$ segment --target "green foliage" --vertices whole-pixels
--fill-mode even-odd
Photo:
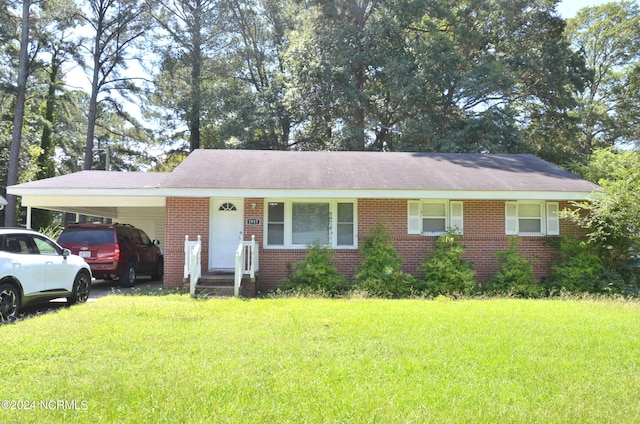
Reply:
[[[286,292],[305,293],[316,293],[325,294],[331,296],[339,294],[345,290],[345,279],[331,262],[333,255],[329,249],[315,242],[308,247],[308,252],[305,259],[290,266],[290,272],[289,276],[279,282],[278,288]]]
[[[566,236],[561,239],[559,247],[559,260],[552,267],[552,278],[548,283],[549,291],[554,292],[565,291],[575,293],[618,293],[631,294],[635,292],[634,287],[637,279],[634,266],[620,265],[618,271],[608,270],[603,264],[601,258],[594,249],[594,245],[587,240]]]
[[[38,231],[56,241],[63,229],[62,225],[55,223],[53,223],[45,227],[41,227]]]
[[[640,195],[640,150],[617,151],[612,149],[603,149],[594,152],[590,162],[582,169],[583,174],[589,179],[600,184],[603,188],[602,192],[593,194],[591,201],[577,204],[578,210],[563,211],[563,215],[586,230],[589,241],[602,260],[604,267],[611,271],[617,271],[623,263],[640,256]]]
[[[464,251],[464,246],[458,240],[459,236],[454,229],[449,231],[437,239],[435,249],[417,269],[425,276],[418,284],[419,289],[427,294],[432,296],[445,295],[468,295],[473,293],[477,287],[474,271],[471,264],[463,259]]]
[[[411,294],[413,279],[411,275],[405,273],[401,271],[402,259],[391,242],[390,237],[384,226],[379,223],[373,228],[360,246],[360,250],[362,254],[362,260],[354,279],[355,289],[364,291],[372,296],[383,297],[403,297]]]
[[[587,86],[574,94],[578,104],[573,113],[573,118],[577,120],[579,131],[576,135],[577,147],[587,156],[596,148],[628,142],[637,142],[638,131],[637,118],[640,111],[638,100],[637,80],[638,64],[640,60],[640,7],[635,1],[614,1],[601,5],[582,9],[575,17],[568,20],[565,34],[572,43],[575,50],[582,53],[589,68],[590,78],[586,79]]]
[[[572,237],[566,236],[562,238],[559,247],[559,261],[551,267],[553,275],[551,286],[551,290],[565,290],[571,292],[592,292],[601,290],[594,290],[601,280],[605,269],[600,258],[587,241]]]
[[[511,237],[509,241],[509,247],[505,250],[496,252],[499,271],[482,287],[487,294],[504,295],[530,298],[533,297],[540,297],[544,292],[544,287],[534,279],[533,268],[533,261],[526,258],[518,252],[517,248],[520,242],[519,237]]]

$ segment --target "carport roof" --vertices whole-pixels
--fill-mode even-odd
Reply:
[[[41,189],[51,190],[62,189],[82,189],[93,190],[116,189],[120,190],[125,189],[140,189],[159,188],[169,174],[167,173],[143,172],[123,172],[92,170],[87,170],[74,173],[46,179],[28,182],[11,187],[18,190],[26,189],[30,191]]]

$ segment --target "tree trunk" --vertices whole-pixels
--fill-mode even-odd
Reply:
[[[199,12],[194,17],[194,42],[192,48],[192,54],[191,87],[192,95],[189,120],[190,138],[190,150],[192,151],[200,148],[200,125],[201,103],[202,99],[201,92],[202,41],[201,34],[201,17]]]
[[[88,115],[88,122],[86,139],[84,164],[83,169],[88,170],[92,169],[93,157],[93,152],[95,133],[95,125],[97,118],[97,99],[100,88],[100,57],[102,52],[101,39],[103,33],[102,28],[103,21],[100,20],[96,32],[93,55],[93,71],[91,87],[91,92]]]
[[[15,111],[12,138],[10,149],[9,164],[7,179],[7,187],[17,184],[18,180],[19,162],[25,105],[26,89],[26,84],[28,73],[29,64],[28,53],[30,9],[31,0],[23,0],[23,10],[21,22],[21,42],[19,56],[19,68]],[[17,223],[17,198],[13,195],[7,195],[7,203],[5,213],[5,220],[4,225],[8,227],[14,227]]]

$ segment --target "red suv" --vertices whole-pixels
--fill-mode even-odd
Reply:
[[[149,275],[156,280],[161,280],[163,276],[164,263],[158,240],[151,241],[147,235],[141,230],[128,224],[71,224],[66,227],[58,238],[58,243],[63,247],[69,249],[72,253],[84,258],[89,265],[94,276],[99,279],[108,279],[119,278],[122,287],[129,287],[133,285],[138,275],[145,274]]]

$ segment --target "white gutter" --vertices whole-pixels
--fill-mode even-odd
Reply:
[[[594,193],[588,192],[538,191],[460,191],[438,190],[327,190],[257,189],[184,189],[162,189],[162,194],[167,197],[207,197],[280,198],[319,198],[326,199],[331,198],[356,199],[445,199],[468,200],[573,200],[578,201],[590,199]]]

